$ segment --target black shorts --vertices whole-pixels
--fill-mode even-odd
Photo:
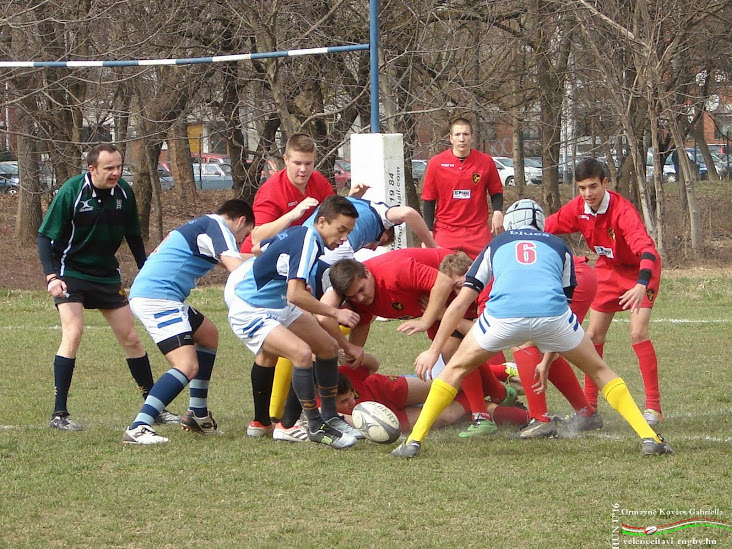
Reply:
[[[81,303],[85,309],[100,309],[104,310],[117,309],[128,305],[128,300],[126,292],[120,283],[109,284],[105,284],[94,282],[72,277],[61,277],[67,287],[67,296],[54,297],[54,304],[57,306],[63,303]]]

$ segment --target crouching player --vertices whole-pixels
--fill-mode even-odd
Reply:
[[[540,206],[533,201],[525,199],[514,203],[507,211],[504,224],[514,228],[496,237],[477,258],[466,276],[466,281],[460,293],[444,313],[439,330],[429,349],[418,356],[415,365],[416,373],[423,378],[432,369],[444,344],[459,322],[466,310],[493,277],[493,285],[485,310],[433,384],[420,416],[407,440],[393,451],[395,457],[415,457],[435,420],[454,398],[462,379],[480,364],[501,350],[532,340],[543,353],[558,352],[590,376],[610,404],[631,426],[642,439],[642,453],[646,455],[674,453],[672,449],[646,422],[623,381],[600,358],[569,306],[575,282],[572,253],[561,239],[543,232],[544,215]]]
[[[279,356],[293,362],[292,386],[307,419],[308,439],[337,448],[344,448],[355,444],[360,433],[341,419],[336,411],[338,344],[318,323],[312,313],[335,319],[340,324],[351,327],[358,322],[360,316],[352,311],[325,305],[311,295],[306,285],[325,247],[333,249],[344,243],[359,214],[352,204],[342,196],[330,196],[324,200],[313,228],[302,226],[292,227],[261,243],[262,254],[255,258],[242,281],[235,285],[235,296],[229,308],[229,321],[233,331],[255,355],[255,365],[273,370]],[[314,372],[323,412],[318,410],[313,374],[313,353],[315,357]]]

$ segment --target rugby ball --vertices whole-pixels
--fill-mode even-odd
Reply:
[[[391,409],[380,403],[373,401],[365,401],[356,405],[352,412],[352,418],[354,426],[369,440],[377,443],[388,444],[392,443],[398,440],[401,434],[398,418]]]

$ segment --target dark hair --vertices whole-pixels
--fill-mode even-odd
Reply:
[[[577,163],[575,170],[575,181],[578,182],[597,177],[601,182],[606,176],[604,166],[601,162],[593,158],[587,158]]]
[[[102,143],[95,146],[88,152],[86,157],[87,161],[87,166],[96,166],[101,152],[115,153],[116,152],[121,154],[118,148],[111,144],[107,143]]]
[[[338,195],[331,195],[326,198],[320,206],[317,213],[318,218],[324,217],[327,222],[333,221],[338,215],[342,215],[356,219],[359,217],[358,213],[354,205],[345,197]]]
[[[338,380],[337,389],[337,395],[341,395],[346,394],[353,390],[352,381],[346,376],[340,375]]]
[[[472,135],[473,131],[473,127],[471,122],[466,118],[462,117],[458,117],[458,118],[453,119],[450,124],[450,134],[452,134],[453,127],[457,125],[465,125],[469,127]]]
[[[285,149],[285,154],[288,154],[294,151],[308,153],[314,153],[316,150],[316,144],[312,137],[303,133],[295,133],[287,141]]]
[[[234,219],[244,216],[248,222],[254,225],[255,219],[251,205],[243,199],[231,199],[224,202],[218,209],[216,213],[219,215],[226,217],[230,219]]]
[[[384,246],[387,246],[391,244],[395,241],[395,227],[393,226],[383,231],[382,236],[385,234],[387,235],[387,239],[380,245]]]
[[[343,259],[334,263],[330,269],[329,276],[333,290],[340,296],[344,296],[349,287],[358,279],[366,278],[366,270],[364,265],[355,259]]]

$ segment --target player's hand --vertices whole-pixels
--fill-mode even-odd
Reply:
[[[431,379],[431,372],[438,358],[439,354],[428,349],[420,354],[415,361],[415,372],[419,378],[424,381]]]
[[[360,317],[357,313],[349,309],[337,309],[335,319],[340,325],[345,326],[351,328],[355,327],[359,321]]]
[[[503,213],[499,211],[495,211],[492,217],[491,224],[491,232],[493,236],[496,236],[504,231],[503,223],[504,221],[504,217]]]
[[[412,319],[404,322],[397,327],[397,331],[404,333],[408,335],[412,335],[416,333],[425,332],[429,327],[420,319]]]
[[[364,351],[362,347],[355,345],[349,344],[344,348],[345,360],[345,364],[350,368],[355,370],[362,363],[364,356]]]
[[[369,184],[363,183],[352,183],[348,196],[357,198],[361,198],[370,188]]]
[[[51,281],[48,285],[48,292],[54,297],[60,297],[64,296],[68,297],[67,290],[67,286],[65,282],[60,278],[56,278]]]
[[[531,387],[533,391],[537,394],[544,393],[547,387],[547,383],[550,364],[543,359],[535,368],[535,374],[534,379],[537,380]]]
[[[619,302],[623,310],[631,309],[631,312],[637,312],[640,310],[642,302],[647,290],[646,285],[639,283],[626,292],[620,297]]]
[[[299,220],[305,213],[309,209],[318,206],[319,203],[317,199],[311,197],[307,197],[293,208],[291,214],[293,217],[293,221]]]

